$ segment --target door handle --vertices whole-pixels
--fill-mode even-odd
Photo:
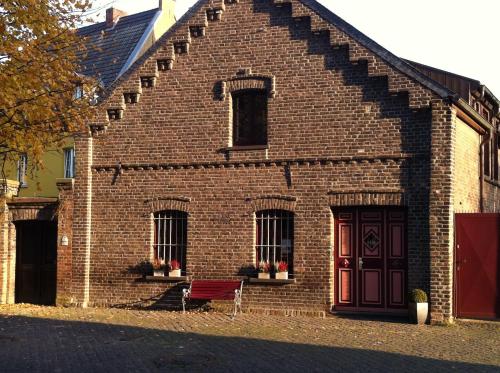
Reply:
[[[361,270],[363,269],[363,265],[364,263],[362,258],[360,256],[358,259],[358,269]]]

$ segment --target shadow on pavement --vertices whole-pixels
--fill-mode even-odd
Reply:
[[[179,332],[81,321],[68,321],[18,316],[0,316],[0,371],[5,372],[102,372],[211,371],[260,372],[271,371],[280,372],[329,371],[387,372],[465,371],[498,372],[497,366],[455,362],[370,350],[289,343],[238,337],[215,336],[183,332],[179,325]]]

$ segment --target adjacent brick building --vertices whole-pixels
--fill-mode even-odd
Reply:
[[[58,289],[58,299],[78,305],[132,305],[180,302],[178,288],[191,278],[246,278],[243,294],[243,308],[312,313],[339,310],[401,313],[407,308],[406,290],[420,286],[430,294],[432,319],[441,320],[453,316],[453,214],[458,211],[498,211],[498,164],[496,147],[483,156],[484,143],[495,143],[499,101],[472,85],[466,95],[427,73],[424,67],[396,57],[313,0],[201,0],[112,86],[101,105],[100,116],[89,121],[90,135],[78,138],[75,188],[63,191],[73,223],[60,228],[60,234],[72,232],[71,254],[60,257],[58,265],[71,280]],[[174,278],[144,277],[146,264],[156,258],[180,261],[183,276]],[[288,263],[289,280],[258,280],[254,267],[263,261]],[[478,101],[490,115],[484,118],[472,107]],[[485,159],[490,159],[490,174],[484,176]]]

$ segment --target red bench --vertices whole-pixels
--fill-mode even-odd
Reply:
[[[241,313],[241,298],[243,285],[243,281],[237,280],[193,280],[190,285],[189,289],[183,289],[182,304],[184,314],[185,312],[185,304],[188,299],[209,300],[234,300],[234,307],[233,318],[236,314],[239,307]]]

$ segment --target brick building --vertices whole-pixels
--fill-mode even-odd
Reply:
[[[61,192],[60,200],[74,223],[60,227],[59,234],[70,237],[70,244],[58,258],[59,276],[58,301],[81,305],[127,305],[161,303],[175,297],[180,305],[179,286],[189,278],[247,278],[243,294],[243,308],[312,313],[337,310],[404,313],[407,289],[421,287],[430,294],[432,320],[447,319],[453,315],[453,262],[454,214],[459,211],[498,211],[498,100],[483,86],[470,84],[462,91],[424,66],[399,59],[313,0],[200,0],[112,86],[101,105],[100,116],[89,121],[90,135],[77,139],[76,185]],[[144,263],[157,258],[180,261],[183,276],[174,278],[143,277]],[[254,268],[260,261],[288,262],[289,280],[257,280]]]

